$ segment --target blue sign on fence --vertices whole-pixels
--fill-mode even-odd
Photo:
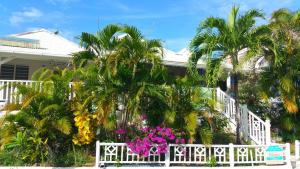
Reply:
[[[267,165],[271,165],[284,164],[284,153],[283,148],[278,145],[271,145],[266,148],[266,163]]]

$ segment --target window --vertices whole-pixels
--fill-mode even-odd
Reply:
[[[27,80],[28,78],[29,70],[29,66],[18,65],[2,64],[1,66],[0,79],[11,80],[15,79],[16,80]]]
[[[18,80],[28,80],[29,67],[28,66],[16,65],[15,75],[15,79]]]
[[[4,64],[2,64],[1,67],[0,78],[2,79],[9,80],[13,80],[14,78],[14,65]]]

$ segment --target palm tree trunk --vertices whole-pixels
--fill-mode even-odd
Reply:
[[[238,74],[236,71],[233,75],[234,81],[234,86],[235,102],[235,113],[236,129],[236,144],[241,144],[240,131],[240,124],[241,126],[240,121],[241,121],[240,118],[239,100],[239,96],[238,79]]]

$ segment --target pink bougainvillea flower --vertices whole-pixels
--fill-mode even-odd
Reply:
[[[145,127],[139,129],[142,135],[136,138],[129,142],[127,142],[127,145],[130,150],[130,152],[146,157],[150,155],[151,150],[154,146],[156,151],[151,153],[159,154],[163,154],[167,153],[168,149],[168,143],[176,141],[174,142],[177,144],[184,144],[185,140],[182,138],[180,139],[176,138],[176,137],[171,128],[167,128],[159,126],[158,126],[154,128]]]
[[[169,139],[172,140],[176,139],[175,138],[175,136],[174,135],[170,135]]]

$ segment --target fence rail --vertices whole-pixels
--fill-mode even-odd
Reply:
[[[241,135],[247,142],[249,139],[256,144],[260,145],[261,144],[267,144],[271,143],[271,133],[270,128],[271,128],[269,120],[264,121],[259,117],[249,110],[246,105],[239,105],[240,114],[241,120],[241,125],[240,132],[241,130]],[[219,88],[218,87],[216,93],[217,97],[217,101],[221,104],[218,107],[219,111],[223,113],[227,118],[229,118],[231,123],[235,125],[236,125],[235,114],[236,116],[235,104],[235,100],[228,95]]]
[[[96,167],[108,165],[123,164],[127,165],[130,164],[136,165],[143,164],[164,166],[168,167],[177,166],[202,166],[209,165],[215,163],[216,165],[233,167],[233,166],[256,165],[262,165],[266,163],[266,151],[267,145],[235,145],[231,144],[227,145],[213,145],[191,144],[169,144],[167,150],[168,150],[166,154],[158,154],[155,146],[151,147],[150,155],[146,157],[142,157],[136,154],[132,153],[125,143],[100,143],[98,140],[96,143]],[[289,143],[285,144],[276,144],[284,150],[284,161],[287,166],[290,162],[290,144]]]
[[[19,94],[18,93],[18,86],[22,85],[29,86],[30,86],[36,89],[36,90],[43,91],[43,82],[41,81],[22,80],[0,80],[0,104],[3,105],[8,104],[6,103],[13,104],[17,104],[22,102],[23,100],[23,96]],[[69,95],[69,99],[71,99],[76,96],[74,92],[71,92]],[[73,83],[70,83],[69,86],[71,90],[72,91],[73,91]]]
[[[39,83],[35,81],[25,80],[0,80],[0,102],[5,103],[3,104],[10,103],[18,103],[22,102],[23,98],[21,95],[17,95],[18,89],[18,85],[34,86],[37,85],[39,86],[39,88],[41,83],[37,84]]]

